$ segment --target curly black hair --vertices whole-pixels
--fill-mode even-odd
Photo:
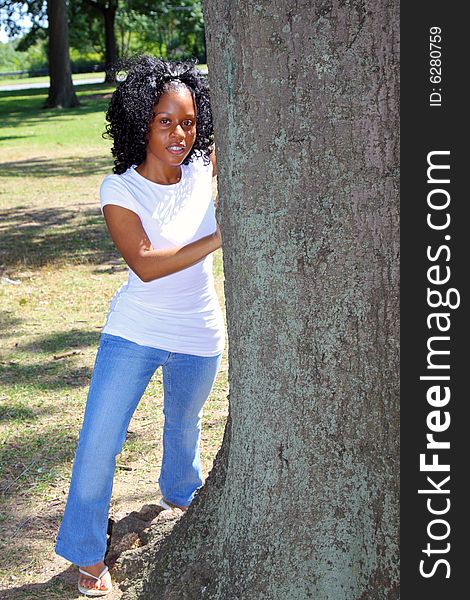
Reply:
[[[118,80],[121,73],[126,73],[125,79],[119,83],[113,93],[106,114],[107,125],[104,137],[111,138],[114,143],[111,151],[115,159],[113,173],[122,174],[131,166],[141,164],[145,159],[149,129],[154,116],[154,107],[163,93],[174,87],[185,85],[192,95],[196,109],[196,139],[190,152],[182,164],[189,164],[195,154],[203,157],[205,163],[208,164],[214,141],[213,124],[208,83],[205,76],[195,67],[196,61],[176,61],[172,62],[146,55],[139,55],[121,62],[115,68]]]

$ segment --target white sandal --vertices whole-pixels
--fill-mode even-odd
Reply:
[[[82,586],[78,582],[78,589],[80,593],[86,596],[91,597],[95,597],[102,596],[106,595],[110,593],[112,589],[112,583],[109,588],[103,589],[99,589],[87,588]],[[80,568],[79,567],[79,572],[87,577],[94,579],[99,582],[100,580],[109,570],[107,566],[105,567],[99,576],[95,576]]]
[[[159,504],[163,509],[168,510],[173,510],[174,507],[170,506],[164,499],[161,499],[159,502]]]
[[[178,509],[185,513],[181,508],[166,501],[162,498],[159,502],[159,506],[160,506],[166,510],[170,510],[172,511],[176,509]]]

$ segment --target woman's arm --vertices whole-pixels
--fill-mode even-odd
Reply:
[[[217,165],[216,160],[215,145],[214,145],[212,153],[210,154],[210,158],[212,165],[212,177],[216,177],[217,175]],[[214,204],[216,211],[218,207],[218,192],[216,191],[214,199]]]
[[[211,161],[213,169],[212,173],[212,177],[215,177],[217,174],[216,154],[215,151],[215,144],[212,151],[212,152],[209,157]]]
[[[103,211],[108,229],[115,245],[126,262],[142,281],[148,282],[184,269],[195,264],[212,252],[221,247],[221,239],[220,230],[218,224],[216,231],[184,246],[158,250],[153,249],[143,227],[140,219],[136,213],[120,206],[108,204],[104,206]]]

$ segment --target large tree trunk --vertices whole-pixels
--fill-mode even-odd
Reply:
[[[398,0],[338,2],[273,0],[239,4],[229,0],[206,0],[205,13],[211,93],[215,117],[229,343],[230,414],[223,443],[212,472],[194,504],[167,537],[127,555],[128,574],[135,572],[125,597],[154,600],[210,599],[225,600],[390,600],[398,598],[398,247]]]
[[[48,97],[45,103],[44,107],[49,108],[64,108],[75,107],[79,105],[73,86],[69,54],[68,21],[67,8],[65,0],[48,0],[47,5],[49,40],[49,64],[50,84]]]

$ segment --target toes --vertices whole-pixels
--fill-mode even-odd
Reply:
[[[80,584],[84,587],[88,589],[100,589],[97,585],[98,581],[97,583],[96,580],[85,578],[80,581]]]
[[[111,586],[111,576],[107,573],[98,581],[94,579],[83,577],[79,580],[80,585],[87,589],[102,590],[108,590]]]

